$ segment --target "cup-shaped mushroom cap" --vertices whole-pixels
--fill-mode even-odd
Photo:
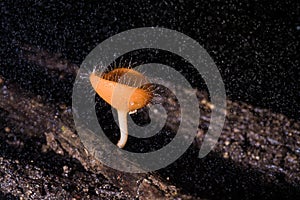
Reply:
[[[152,97],[149,91],[145,89],[139,87],[148,83],[147,79],[140,73],[132,69],[124,68],[119,68],[112,71],[99,76],[94,73],[90,74],[90,81],[92,86],[99,96],[112,106],[118,110],[123,110],[129,112],[143,107],[150,101]]]

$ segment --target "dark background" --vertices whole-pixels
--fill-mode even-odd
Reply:
[[[299,3],[295,1],[273,1],[266,3],[259,1],[241,1],[230,0],[226,1],[120,1],[116,2],[106,1],[91,2],[77,1],[66,1],[62,3],[58,1],[32,1],[24,2],[12,1],[1,3],[1,41],[2,49],[0,74],[11,73],[3,68],[15,63],[14,55],[18,49],[14,44],[21,43],[36,45],[53,52],[59,52],[66,58],[79,65],[88,53],[103,40],[115,34],[129,29],[148,26],[163,27],[179,31],[191,37],[197,41],[206,49],[217,65],[224,80],[227,94],[230,99],[245,101],[258,106],[272,109],[276,112],[283,113],[295,118],[300,118],[300,97],[299,42],[300,24]],[[14,75],[15,79],[20,78]],[[21,70],[16,68],[15,71]]]

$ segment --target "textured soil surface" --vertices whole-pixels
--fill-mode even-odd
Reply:
[[[227,101],[227,118],[219,142],[213,151],[203,159],[199,159],[196,146],[201,145],[203,134],[209,124],[209,106],[201,105],[203,115],[200,120],[200,130],[193,145],[179,160],[167,167],[151,175],[145,180],[159,188],[158,192],[165,192],[170,198],[199,198],[203,199],[240,198],[250,199],[254,198],[271,199],[277,197],[284,199],[297,198],[300,194],[300,172],[299,168],[300,150],[300,122],[275,113],[240,102]],[[1,97],[4,101],[0,104],[1,108],[1,141],[0,166],[1,180],[1,196],[8,198],[36,198],[53,199],[57,198],[76,199],[89,198],[126,199],[136,197],[141,199],[156,198],[156,193],[149,189],[150,193],[145,193],[148,189],[144,184],[139,185],[137,189],[133,189],[134,193],[128,192],[135,185],[120,187],[114,185],[106,171],[96,170],[92,167],[97,161],[92,157],[84,157],[85,153],[77,144],[79,137],[68,131],[61,132],[63,140],[48,128],[50,122],[60,127],[58,123],[51,119],[52,111],[42,101],[35,97],[28,98],[28,92],[22,92],[13,84],[3,81],[1,88]],[[69,108],[56,103],[57,112],[53,118],[64,121],[70,121],[69,127],[72,127],[72,117],[69,112]],[[165,186],[155,183],[156,179],[151,176],[166,180],[171,185]],[[123,178],[125,182],[131,179]],[[45,113],[44,107],[49,109]],[[17,96],[13,93],[17,90]],[[5,80],[2,76],[1,80]]]
[[[299,5],[294,1],[274,1],[271,5],[253,1],[240,2],[232,0],[224,1],[186,2],[178,1],[113,2],[107,1],[88,3],[81,1],[67,3],[34,1],[23,2],[13,1],[1,2],[1,29],[0,94],[0,199],[177,199],[300,199],[300,119],[299,48],[299,30],[300,22]],[[177,30],[193,38],[205,48],[214,60],[224,80],[227,96],[227,109],[219,112],[226,112],[226,119],[222,133],[216,146],[205,158],[199,159],[198,153],[209,124],[211,110],[215,108],[206,100],[207,94],[200,78],[187,69],[184,73],[192,80],[198,90],[199,107],[201,114],[198,132],[192,130],[196,135],[193,145],[175,162],[169,166],[155,172],[144,174],[125,174],[103,166],[82,144],[74,126],[71,99],[74,80],[81,63],[91,50],[106,38],[122,31],[145,26],[157,26]],[[160,57],[155,51],[141,55],[142,62],[161,62],[174,66],[182,64],[180,60],[167,54]],[[106,125],[111,111],[100,102],[103,107],[99,115]],[[136,116],[137,121],[143,121],[143,109]],[[110,135],[117,131],[112,128]]]

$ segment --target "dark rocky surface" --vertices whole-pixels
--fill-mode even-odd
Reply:
[[[63,3],[56,1],[42,2],[33,1],[23,2],[13,1],[1,2],[1,34],[0,99],[0,198],[9,199],[27,198],[48,199],[77,199],[88,198],[125,199],[137,197],[141,199],[167,196],[171,198],[244,199],[298,199],[300,195],[300,173],[299,169],[300,151],[300,125],[299,43],[299,4],[295,1],[276,1],[269,3],[254,1],[232,1],[187,2],[179,1],[138,2],[132,1],[112,2],[106,1],[87,3],[82,1]],[[182,32],[197,40],[205,48],[215,61],[223,77],[228,96],[227,119],[216,149],[203,159],[198,159],[196,146],[201,145],[201,139],[208,125],[209,109],[205,111],[200,125],[201,129],[193,147],[175,163],[168,167],[146,176],[147,178],[125,175],[119,179],[114,177],[115,173],[105,169],[92,157],[86,155],[83,147],[79,146],[70,111],[72,87],[77,69],[84,58],[98,43],[119,32],[143,26],[157,26],[169,28]],[[68,131],[61,130],[61,122]],[[138,185],[135,180],[141,180]]]
[[[27,104],[25,99],[21,99],[21,93],[17,98],[22,101],[18,104],[7,88],[12,86],[2,83],[1,90],[1,99],[11,103],[14,107],[3,106],[2,100],[0,111],[0,131],[0,186],[3,197],[15,199],[77,199],[88,198],[93,199],[97,198],[122,199],[126,199],[126,195],[108,181],[105,177],[100,174],[94,174],[85,170],[81,163],[70,155],[58,144],[53,140],[51,133],[44,135],[47,130],[44,123],[45,119],[40,118],[43,114],[42,110],[37,114],[38,109],[34,109],[34,107],[41,107],[42,103],[34,102],[34,98],[28,100],[34,104]],[[32,120],[32,118],[28,117],[28,113],[31,113],[40,120]],[[50,117],[51,113],[49,109],[46,117]],[[17,112],[14,108],[21,111]],[[6,98],[8,94],[10,98]]]

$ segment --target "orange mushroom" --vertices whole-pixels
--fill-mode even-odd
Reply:
[[[132,69],[124,68],[118,68],[106,73],[100,75],[100,76],[93,72],[90,76],[90,81],[92,86],[99,96],[117,110],[118,114],[119,125],[121,134],[120,139],[117,144],[118,148],[123,148],[127,142],[128,136],[127,117],[127,113],[141,108],[148,104],[152,97],[151,93],[147,89],[140,87],[148,83],[149,83],[144,75]]]

